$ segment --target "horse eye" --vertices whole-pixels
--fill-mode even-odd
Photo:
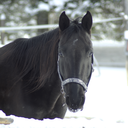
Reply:
[[[94,52],[90,52],[89,55],[89,57],[92,57],[93,53]]]
[[[59,56],[62,57],[64,57],[62,53],[63,52],[59,52]]]

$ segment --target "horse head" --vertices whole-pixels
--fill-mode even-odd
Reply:
[[[90,31],[92,24],[92,17],[90,12],[88,10],[87,14],[85,14],[80,23],[78,20],[70,21],[67,15],[66,15],[64,11],[60,16],[59,20],[60,38],[58,49],[58,72],[61,82],[62,87],[64,90],[66,99],[66,103],[68,107],[71,111],[75,112],[80,109],[82,109],[85,101],[85,92],[87,92],[88,85],[90,80],[93,69],[92,64],[93,66],[93,52],[92,45],[90,37]]]

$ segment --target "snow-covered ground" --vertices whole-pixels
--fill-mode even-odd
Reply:
[[[89,86],[88,92],[86,94],[86,101],[84,106],[84,110],[76,113],[72,113],[68,111],[65,117],[66,118],[62,120],[60,119],[56,119],[52,120],[46,119],[42,121],[32,119],[18,118],[20,117],[10,116],[10,117],[14,119],[13,123],[9,125],[0,125],[0,128],[128,128],[128,89],[126,77],[126,72],[125,68],[102,67],[101,67],[100,68],[100,76],[96,67],[95,71],[92,76]],[[4,114],[0,113],[0,116],[4,116]]]
[[[125,45],[125,41],[121,41],[113,40],[109,39],[111,40],[107,39],[104,39],[106,40],[92,40],[93,46],[94,47],[116,47],[114,48],[119,47],[124,47]]]

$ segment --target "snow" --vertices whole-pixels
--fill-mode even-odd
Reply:
[[[56,6],[55,12],[56,11],[57,12],[61,10],[62,10],[63,6],[64,6],[64,2],[68,1],[66,0],[60,0],[62,1],[55,0],[51,0],[53,1],[48,1],[48,4],[47,4],[43,2],[41,2],[39,3],[37,8],[33,9],[32,10],[29,6],[25,8],[25,10],[27,13],[34,14],[40,11],[46,10],[44,11],[49,11],[51,7]]]
[[[111,40],[112,39],[108,40],[110,39],[106,39],[104,40],[94,40],[92,41],[93,45],[93,47],[123,47],[125,45],[125,41],[121,41]]]
[[[104,67],[100,67],[101,76],[98,76],[98,72],[96,68],[95,71],[93,74],[90,82],[88,91],[86,95],[86,100],[83,112],[77,113],[78,114],[82,115],[80,116],[93,117],[97,117],[103,120],[107,120],[117,122],[115,121],[121,120],[125,122],[127,122],[128,120],[128,102],[127,104],[128,98],[128,89],[126,77],[126,73],[125,68],[120,68]]]
[[[38,5],[38,8],[32,9],[28,7],[25,8],[25,12],[29,13],[33,15],[40,11],[45,11],[43,10],[47,11],[51,10],[50,9],[49,5],[43,2],[39,2],[41,3]]]
[[[13,118],[14,120],[13,124],[7,125],[0,125],[0,128],[128,128],[128,89],[126,77],[126,71],[124,67],[120,68],[114,67],[100,67],[100,74],[99,74],[97,69],[95,66],[95,71],[92,76],[89,86],[88,91],[86,94],[86,99],[83,111],[79,111],[76,113],[72,113],[68,111],[65,117],[65,119],[57,119],[49,120],[51,119],[46,119],[42,121],[32,119],[20,118],[22,117],[9,116],[9,118]],[[2,113],[0,113],[0,116],[2,117],[6,116]]]

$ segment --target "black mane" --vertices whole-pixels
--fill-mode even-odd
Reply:
[[[57,72],[56,61],[57,63],[57,53],[59,37],[59,30],[58,28],[53,30],[52,31],[46,32],[43,34],[29,39],[21,38],[17,39],[8,45],[8,46],[12,45],[12,46],[9,52],[8,50],[7,62],[12,63],[14,64],[15,68],[18,68],[19,72],[20,73],[19,78],[15,84],[20,80],[23,79],[29,80],[27,86],[33,86],[33,90],[35,90],[44,85],[48,79],[50,79],[54,72]],[[32,81],[36,81],[34,83],[36,84],[32,85],[30,84],[34,82]],[[10,53],[11,50],[12,52],[12,54],[8,54]],[[29,79],[28,77],[29,75]]]

